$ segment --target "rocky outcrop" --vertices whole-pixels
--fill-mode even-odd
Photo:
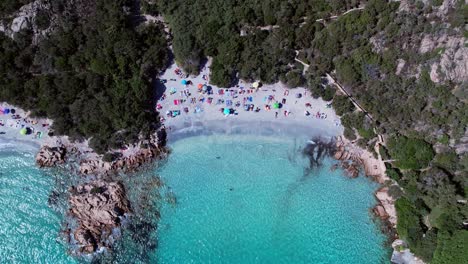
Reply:
[[[432,81],[437,82],[448,80],[455,82],[464,82],[468,77],[468,47],[465,46],[466,40],[462,37],[450,37],[445,34],[436,37],[431,35],[425,35],[421,42],[419,50],[420,53],[426,53],[439,49],[440,55],[439,59],[430,65],[431,69],[430,74]]]
[[[388,222],[391,226],[391,227],[396,228],[397,218],[395,204],[395,199],[389,195],[388,190],[389,192],[389,187],[383,187],[374,193],[379,203],[374,209],[374,211],[378,217],[379,217],[383,220]]]
[[[163,157],[166,152],[165,146],[166,142],[166,131],[163,129],[159,129],[157,133],[153,135],[150,139],[140,142],[140,144],[145,146],[145,148],[141,148],[131,155],[119,157],[114,162],[106,162],[100,159],[87,159],[81,160],[79,169],[80,173],[85,175],[90,174],[105,174],[117,171],[124,171],[126,172],[135,170],[141,166],[152,161]]]
[[[358,177],[360,172],[360,168],[363,164],[361,159],[356,155],[348,150],[347,149],[343,143],[339,141],[337,144],[336,150],[333,156],[335,159],[340,161],[340,165],[339,166],[343,169],[349,177],[354,178]]]
[[[360,169],[359,171],[360,164],[359,164],[356,162],[341,161],[341,166],[344,170],[346,174],[347,175],[351,178],[357,178],[359,175]]]
[[[375,158],[366,151],[358,148],[346,140],[338,140],[335,154],[333,157],[341,162],[337,165],[343,169],[344,169],[347,175],[352,178],[358,177],[360,172],[359,169],[364,167],[365,174],[368,176],[372,176],[375,181],[382,184],[389,180],[384,171],[378,169],[379,173],[378,174],[374,173],[373,167],[379,165],[379,159]],[[374,193],[378,203],[372,210],[375,216],[379,217],[382,221],[383,225],[382,224],[383,231],[389,235],[389,237],[394,237],[397,219],[396,211],[394,203],[395,203],[395,199],[389,195],[389,187],[384,186]]]
[[[40,10],[49,10],[50,6],[48,1],[37,0],[23,6],[14,14],[12,19],[10,23],[5,23],[0,25],[0,31],[12,38],[18,32],[24,29],[32,30],[33,34],[33,42],[37,43],[39,37],[46,34],[51,31],[49,26],[49,29],[43,30],[39,29],[36,23],[36,16]]]
[[[382,205],[378,205],[373,208],[373,210],[374,214],[383,220],[389,219],[388,218],[389,216]]]
[[[148,140],[142,140],[135,145],[125,151],[118,152],[117,159],[112,162],[103,161],[101,156],[92,151],[86,141],[80,142],[71,142],[66,138],[62,138],[46,143],[50,145],[42,146],[36,157],[37,164],[41,167],[52,167],[69,161],[71,170],[77,168],[73,164],[78,164],[77,172],[83,176],[79,178],[77,182],[86,182],[69,188],[70,195],[68,200],[69,206],[68,217],[63,232],[73,246],[72,251],[77,255],[94,253],[102,249],[111,249],[114,241],[118,240],[119,229],[122,225],[122,221],[128,216],[131,211],[124,185],[116,181],[114,172],[121,171],[132,171],[145,164],[157,159],[165,157],[166,132],[163,128],[158,130]],[[56,204],[58,194],[53,193],[49,200],[50,205]],[[156,186],[162,183],[155,181]]]
[[[89,159],[85,160],[81,160],[80,163],[79,171],[80,173],[85,175],[90,174],[96,174],[100,172],[101,171],[109,171],[112,167],[110,162],[105,162],[101,160]]]
[[[396,239],[392,244],[393,252],[391,258],[391,262],[397,264],[425,264],[422,260],[418,258],[408,249],[408,245],[403,241],[399,239]]]
[[[120,227],[122,219],[131,212],[129,203],[127,199],[125,190],[122,184],[117,182],[94,181],[89,183],[68,189],[70,193],[69,203],[70,205],[69,214],[76,222],[76,227],[72,227],[69,222],[68,227],[71,241],[75,241],[78,248],[76,253],[92,253],[101,248],[111,248],[113,239],[113,230]]]
[[[52,147],[46,146],[42,146],[40,150],[37,154],[35,160],[36,160],[36,164],[40,167],[52,167],[65,162],[66,154],[66,148],[63,146]]]

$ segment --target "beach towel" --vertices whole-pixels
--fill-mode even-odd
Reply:
[[[179,105],[179,100],[174,100],[174,105]]]

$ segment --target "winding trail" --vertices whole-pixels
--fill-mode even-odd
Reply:
[[[317,22],[324,22],[328,20],[331,20],[339,18],[339,17],[347,14],[354,11],[361,10],[365,9],[365,6],[360,7],[356,8],[355,8],[348,10],[345,12],[341,14],[332,16],[331,17],[314,20]]]
[[[250,26],[246,25],[241,31],[240,35],[243,36],[247,35],[247,34],[246,30],[254,28],[264,31],[272,31],[272,30],[280,28],[280,25],[276,25],[256,26]],[[353,8],[344,12],[340,14],[331,16],[326,18],[316,19],[315,22],[325,23],[327,21],[333,20],[339,18],[339,17],[355,11],[364,10],[366,6],[362,6],[362,7]],[[306,16],[301,18],[305,21],[298,24],[299,28],[300,28],[306,25],[308,17]]]

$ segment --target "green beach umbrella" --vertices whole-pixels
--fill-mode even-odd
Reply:
[[[22,128],[20,131],[21,136],[22,135],[26,135],[27,133],[27,129],[26,128]]]
[[[279,107],[279,103],[277,102],[276,101],[273,105],[274,110],[275,109],[278,109]]]

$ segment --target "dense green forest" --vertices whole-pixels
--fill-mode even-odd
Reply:
[[[208,58],[212,59],[211,82],[221,86],[230,86],[240,78],[270,83],[281,81],[292,87],[307,86],[313,95],[332,102],[345,127],[345,136],[373,152],[378,133],[384,136],[386,144],[380,153],[387,162],[387,173],[404,191],[395,193],[399,235],[419,257],[430,263],[461,263],[468,258],[468,232],[463,222],[468,220],[466,197],[468,190],[468,154],[455,149],[467,132],[468,108],[466,95],[454,92],[457,88],[466,92],[466,83],[442,82],[438,84],[431,81],[427,62],[438,60],[441,52],[418,53],[413,42],[427,35],[467,36],[465,26],[468,8],[461,0],[447,13],[447,24],[433,13],[443,1],[424,1],[408,0],[409,11],[398,11],[400,2],[380,0],[264,0],[174,0],[146,1],[141,2],[142,12],[154,15],[162,14],[172,30],[172,45],[175,59],[187,73],[197,74]],[[169,54],[165,33],[159,26],[141,26],[131,20],[138,11],[131,0],[62,1],[52,1],[51,9],[42,14],[41,28],[48,26],[46,17],[56,17],[55,30],[36,45],[32,40],[32,32],[18,32],[13,39],[0,35],[0,101],[8,101],[54,119],[55,133],[70,135],[74,138],[92,138],[92,146],[99,152],[136,140],[139,134],[147,134],[157,123],[157,116],[153,109],[151,78],[167,65]],[[340,82],[371,115],[372,119],[356,109],[347,97],[322,81],[325,74],[330,74]],[[404,59],[407,65],[421,67],[418,74],[395,74],[398,59]],[[17,9],[23,1],[10,0],[1,2],[2,18]],[[333,19],[329,18],[361,6],[366,6]],[[373,38],[378,39],[383,47],[377,48],[371,42]],[[296,58],[309,65],[307,72]]]
[[[346,136],[371,151],[377,139],[373,129],[386,137],[386,147],[382,150],[386,159],[396,161],[387,163],[388,173],[403,189],[403,193],[398,195],[397,209],[399,218],[398,232],[416,254],[429,263],[460,263],[468,258],[468,237],[463,222],[468,219],[466,203],[468,160],[466,153],[458,155],[454,148],[466,132],[468,121],[468,107],[464,98],[460,98],[451,93],[456,85],[452,83],[434,84],[429,77],[428,68],[423,67],[418,77],[396,75],[397,59],[403,58],[411,65],[421,64],[436,57],[436,53],[421,55],[410,49],[402,50],[404,44],[425,34],[458,34],[466,16],[467,7],[460,1],[449,14],[450,26],[446,28],[440,26],[440,21],[431,24],[431,14],[443,1],[430,1],[426,4],[419,1],[408,1],[411,12],[397,12],[400,3],[381,0],[359,1],[327,1],[323,0],[295,1],[256,1],[246,0],[230,1],[214,0],[208,1],[176,0],[162,1],[148,5],[147,11],[154,14],[162,13],[173,31],[173,47],[176,60],[187,72],[197,73],[207,57],[212,57],[211,82],[223,86],[230,86],[239,78],[249,80],[259,80],[269,83],[282,81],[292,87],[304,85],[310,89],[314,96],[333,101],[334,108],[342,118]],[[322,77],[327,73],[333,74],[372,116],[370,120],[364,113],[357,111],[346,96],[340,95],[330,86],[323,87]],[[364,4],[366,9],[352,12],[333,20],[317,21],[356,7]],[[369,39],[374,36],[379,36],[385,43],[382,51],[376,52]],[[303,65],[294,60],[297,53],[300,60],[311,66],[303,75]],[[265,26],[274,26],[268,30]]]
[[[156,73],[165,68],[168,62],[168,49],[164,31],[159,26],[137,26],[132,20],[132,1],[122,0],[88,1],[54,1],[50,8],[42,11],[49,17],[55,17],[54,30],[48,37],[41,40],[37,46],[33,42],[33,32],[25,30],[16,33],[12,39],[2,34],[0,36],[0,101],[7,101],[33,111],[37,116],[46,116],[54,120],[53,130],[57,134],[66,134],[75,139],[91,138],[91,146],[100,153],[105,152],[109,147],[117,148],[126,143],[135,142],[139,135],[148,134],[158,123],[157,116],[154,110],[153,93],[151,82]],[[9,1],[13,3],[7,10],[15,8],[20,1]]]

